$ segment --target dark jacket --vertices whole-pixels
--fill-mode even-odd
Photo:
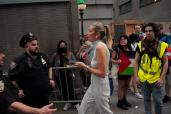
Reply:
[[[36,55],[38,56],[33,57],[29,55],[26,53],[23,54],[15,59],[14,60],[11,66],[10,65],[9,76],[11,81],[17,81],[18,84],[20,89],[23,89],[24,94],[30,96],[32,95],[37,96],[42,94],[46,94],[48,93],[49,85],[50,87],[49,81],[49,77],[48,75],[50,66],[48,58],[44,54],[40,53]]]
[[[18,100],[19,99],[18,94],[18,89],[9,81],[7,76],[3,76],[2,73],[2,71],[0,71],[0,78],[1,84],[3,81],[4,85],[4,90],[2,91],[0,91],[0,114],[17,114],[14,112],[9,112],[8,109],[12,103]]]

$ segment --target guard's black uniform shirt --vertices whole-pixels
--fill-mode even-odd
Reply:
[[[9,112],[8,109],[12,103],[18,100],[18,90],[11,84],[6,76],[2,76],[2,71],[0,71],[0,81],[3,81],[4,85],[4,90],[0,92],[0,114],[14,114],[14,112]]]
[[[13,81],[17,81],[17,85],[18,84],[20,89],[22,89],[25,95],[26,96],[22,99],[24,103],[31,106],[40,108],[41,107],[48,104],[48,98],[50,87],[49,81],[49,77],[48,75],[50,66],[48,58],[44,55],[45,54],[40,53],[35,56],[31,56],[26,53],[24,53],[24,54],[16,58],[13,63],[12,62],[10,68],[9,72],[10,80]]]

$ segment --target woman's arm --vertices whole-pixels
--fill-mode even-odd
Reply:
[[[105,45],[98,45],[96,49],[96,54],[97,64],[97,68],[93,69],[92,68],[92,73],[93,73],[100,77],[104,78],[106,74],[107,69],[106,68],[110,67],[108,66],[107,65],[107,51],[105,47],[103,46]]]
[[[107,63],[107,52],[106,48],[102,45],[98,45],[96,48],[96,54],[97,66],[95,67],[90,67],[85,64],[86,63],[80,62],[76,62],[76,63],[75,65],[81,68],[83,68],[94,74],[99,77],[104,78],[106,74],[106,70],[107,72],[106,68],[108,68]]]
[[[113,49],[112,56],[112,63],[115,64],[120,64],[121,62],[121,60],[120,59],[116,60],[114,59],[117,55],[116,51],[114,50]]]

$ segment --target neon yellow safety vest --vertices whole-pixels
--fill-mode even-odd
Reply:
[[[150,57],[146,53],[142,55],[140,62],[138,73],[138,76],[140,80],[140,82],[144,82],[147,81],[149,83],[153,83],[159,80],[160,78],[161,73],[162,69],[162,58],[165,53],[165,51],[168,47],[168,44],[164,42],[159,42],[158,48],[157,49],[159,56],[159,58],[155,57],[153,57],[150,61]],[[140,42],[139,41],[138,46],[140,50],[140,54],[142,51],[142,42]],[[151,61],[152,59],[152,63]]]

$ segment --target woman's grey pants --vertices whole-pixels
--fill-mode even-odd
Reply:
[[[109,83],[106,83],[105,85],[104,81],[103,81],[99,83],[97,83],[100,81],[96,81],[98,82],[95,84],[94,83],[90,85],[90,86],[86,92],[84,96],[81,104],[78,110],[78,114],[113,114],[113,113],[110,109],[109,102],[110,92],[109,87]]]

